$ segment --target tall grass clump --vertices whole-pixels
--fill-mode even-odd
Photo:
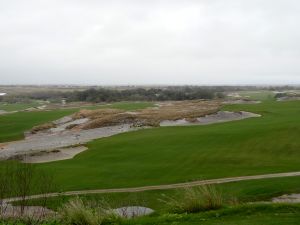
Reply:
[[[96,204],[92,202],[85,202],[78,197],[73,199],[72,199],[62,207],[59,211],[60,219],[64,225],[98,225],[110,223],[113,223],[120,220],[120,217],[114,213],[107,203]]]
[[[168,211],[172,213],[195,213],[203,211],[207,211],[222,208],[223,204],[223,199],[221,194],[214,186],[208,185],[204,185],[206,186],[202,186],[194,188],[188,188],[184,189],[183,193],[177,198],[167,197],[161,201],[166,203]]]
[[[97,225],[101,224],[103,219],[101,217],[97,211],[88,205],[84,204],[82,200],[79,198],[74,198],[76,199],[72,199],[67,203],[60,209],[60,217],[64,224],[69,225]]]

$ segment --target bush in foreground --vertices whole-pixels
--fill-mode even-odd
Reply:
[[[201,186],[196,188],[187,188],[185,189],[182,197],[177,198],[173,198],[169,197],[163,200],[166,204],[169,212],[174,213],[195,213],[203,211],[213,210],[221,208],[223,205],[223,199],[221,193],[217,191],[215,187],[210,185]]]
[[[74,198],[76,199],[72,199],[59,210],[60,220],[63,221],[63,224],[70,225],[99,225],[110,222],[114,222],[120,220],[119,216],[113,213],[109,206],[102,203],[102,205],[95,205],[90,202],[84,202],[79,198]]]

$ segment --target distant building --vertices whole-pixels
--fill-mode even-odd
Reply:
[[[0,93],[0,96],[4,96],[8,94],[6,93]]]

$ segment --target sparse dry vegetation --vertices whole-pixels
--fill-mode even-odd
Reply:
[[[63,220],[63,224],[70,225],[70,224],[75,225],[99,225],[104,224],[111,224],[107,222],[112,222],[116,221],[120,219],[120,217],[116,215],[106,203],[98,202],[97,203],[93,202],[85,202],[77,196],[76,198],[72,199],[67,203],[59,210],[59,215],[62,222]]]
[[[108,126],[123,124],[132,124],[137,127],[142,126],[159,126],[160,122],[164,120],[171,120],[186,119],[189,121],[194,121],[198,118],[206,115],[216,113],[219,109],[221,105],[219,101],[213,101],[196,100],[192,101],[186,101],[170,102],[160,103],[158,107],[153,108],[149,108],[132,112],[127,112],[123,110],[113,109],[86,110],[82,110],[77,113],[73,114],[72,118],[75,119],[90,118],[89,122],[82,125],[74,126],[68,128],[70,129],[75,128],[75,127],[83,129],[90,129]]]
[[[53,128],[57,127],[56,126],[54,123],[50,122],[48,123],[43,124],[36,126],[35,126],[31,129],[31,133],[34,134],[41,131],[47,130]]]
[[[173,213],[195,213],[203,211],[213,210],[221,208],[223,205],[223,199],[221,193],[217,191],[215,187],[211,185],[204,185],[206,186],[201,186],[194,188],[186,188],[182,196],[178,198],[174,198],[168,197],[162,200],[166,204],[169,211]]]

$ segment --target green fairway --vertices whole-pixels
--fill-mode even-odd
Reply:
[[[30,130],[34,126],[50,121],[58,119],[64,116],[69,115],[79,110],[78,108],[74,109],[54,110],[50,111],[28,112],[21,112],[10,114],[0,115],[0,143],[15,140],[24,138],[23,131]],[[100,106],[100,108],[117,108],[127,110],[133,110],[141,108],[145,108],[153,105],[152,103],[138,102],[123,102],[121,103],[116,103],[109,105]]]
[[[32,107],[36,107],[40,105],[40,104],[36,102],[31,102],[33,103],[16,103],[12,104],[8,103],[0,103],[0,110],[3,110],[9,112],[14,111],[18,111],[27,109]]]
[[[50,121],[54,120],[59,118],[70,114],[76,111],[77,110],[72,109],[70,110],[59,110],[39,112],[21,112],[10,114],[0,116],[0,142],[5,142],[14,140],[21,139],[25,136],[23,134],[25,130],[29,130],[34,126]]]
[[[300,102],[282,102],[268,101],[261,104],[249,105],[234,105],[225,107],[224,110],[245,110],[261,114],[262,118],[253,118],[245,120],[205,126],[173,127],[157,128],[122,134],[112,137],[97,140],[88,144],[89,150],[78,155],[74,159],[43,164],[37,166],[55,172],[57,181],[62,190],[71,190],[120,187],[126,187],[172,183],[212,178],[282,172],[295,171],[300,171],[300,119],[299,115],[300,109]]]
[[[247,97],[253,100],[266,101],[275,101],[275,96],[274,92],[270,91],[239,91],[238,94],[243,97]]]

